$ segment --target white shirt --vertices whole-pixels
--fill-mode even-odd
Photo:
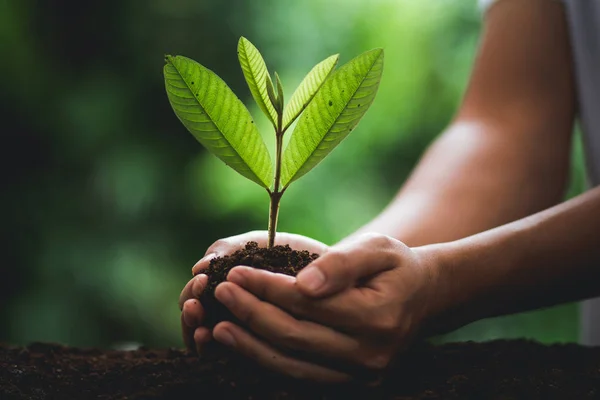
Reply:
[[[564,4],[569,26],[571,43],[573,51],[578,97],[578,116],[583,135],[585,149],[588,181],[593,186],[600,185],[600,0],[559,0]],[[600,298],[583,302],[581,309],[581,343],[588,345],[600,346]],[[480,5],[484,11],[494,3],[503,0],[479,0]]]

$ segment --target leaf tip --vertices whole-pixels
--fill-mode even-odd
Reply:
[[[252,45],[250,41],[245,37],[244,36],[240,36],[240,38],[238,41],[238,52],[242,50],[247,50],[245,49]]]
[[[277,96],[275,95],[275,91],[271,78],[267,74],[266,84],[267,94],[270,101],[274,108],[277,108],[277,104],[278,104],[277,100]]]
[[[377,55],[377,57],[381,56],[382,58],[384,55],[384,49],[382,48],[376,48],[372,50],[371,51]]]
[[[375,59],[381,57],[383,57],[384,53],[384,49],[382,48],[373,48],[373,49],[366,51],[360,55],[358,56],[371,56]]]
[[[171,64],[172,64],[172,60],[174,57],[172,55],[166,54],[165,53],[164,58],[165,62]]]
[[[277,99],[278,105],[277,103],[278,108],[278,112],[282,112],[283,110],[284,96],[282,84],[279,76],[275,70],[274,74],[275,74],[277,90]]]
[[[239,50],[243,45],[245,40],[248,40],[245,37],[241,36],[238,41],[238,46],[237,44],[238,50],[239,52]]]

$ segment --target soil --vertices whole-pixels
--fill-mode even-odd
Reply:
[[[398,400],[421,399],[566,399],[600,399],[600,348],[585,348],[574,344],[546,346],[533,342],[520,340],[479,343],[468,342],[435,346],[422,344],[403,354],[378,387],[369,387],[353,384],[327,386],[282,378],[230,353],[196,356],[177,349],[152,349],[144,348],[134,351],[112,351],[64,347],[59,345],[35,343],[26,348],[0,346],[0,400],[25,399],[214,399],[394,399]]]
[[[239,250],[228,256],[220,257],[212,259],[208,268],[201,272],[209,277],[207,286],[200,299],[205,311],[205,324],[210,327],[223,320],[238,322],[228,309],[215,299],[214,290],[219,283],[226,280],[227,273],[234,267],[241,265],[267,270],[271,272],[281,273],[294,276],[312,261],[318,258],[318,254],[302,251],[292,250],[289,245],[275,246],[270,249],[259,247],[256,242],[248,242],[244,249]]]
[[[353,383],[338,385],[322,385],[290,379],[257,366],[252,360],[241,357],[215,342],[199,356],[177,349],[157,349],[141,348],[135,351],[122,351],[72,348],[54,344],[35,343],[27,347],[0,346],[0,400],[27,399],[184,399],[188,398],[225,399],[391,399],[399,400],[420,399],[600,399],[600,348],[585,348],[574,344],[546,346],[534,342],[521,340],[480,343],[467,342],[435,346],[427,343],[419,343],[401,355],[376,386]],[[293,251],[287,246],[277,246],[270,252],[254,243],[249,243],[244,249],[229,256],[212,260],[208,269],[209,284],[202,300],[212,324],[221,319],[234,319],[213,297],[214,287],[227,276],[228,270],[237,265],[246,265],[294,275],[318,256],[305,251]]]

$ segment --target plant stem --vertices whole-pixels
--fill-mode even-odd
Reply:
[[[274,245],[276,233],[280,200],[285,190],[286,189],[280,191],[281,165],[282,147],[283,142],[282,119],[282,113],[278,113],[278,117],[276,133],[276,157],[275,168],[274,187],[272,192],[270,192],[270,206],[268,230],[268,248],[272,248]]]
[[[282,192],[278,193],[272,192],[271,195],[269,219],[268,232],[268,243],[267,247],[271,249],[274,245],[277,225],[279,207]]]

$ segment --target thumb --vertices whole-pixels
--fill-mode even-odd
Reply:
[[[397,262],[400,250],[396,244],[402,243],[383,235],[368,235],[352,241],[341,243],[332,247],[324,254],[298,273],[296,282],[299,288],[305,295],[313,297],[322,297],[334,295],[348,288],[357,286],[358,282],[369,276],[394,268]]]

